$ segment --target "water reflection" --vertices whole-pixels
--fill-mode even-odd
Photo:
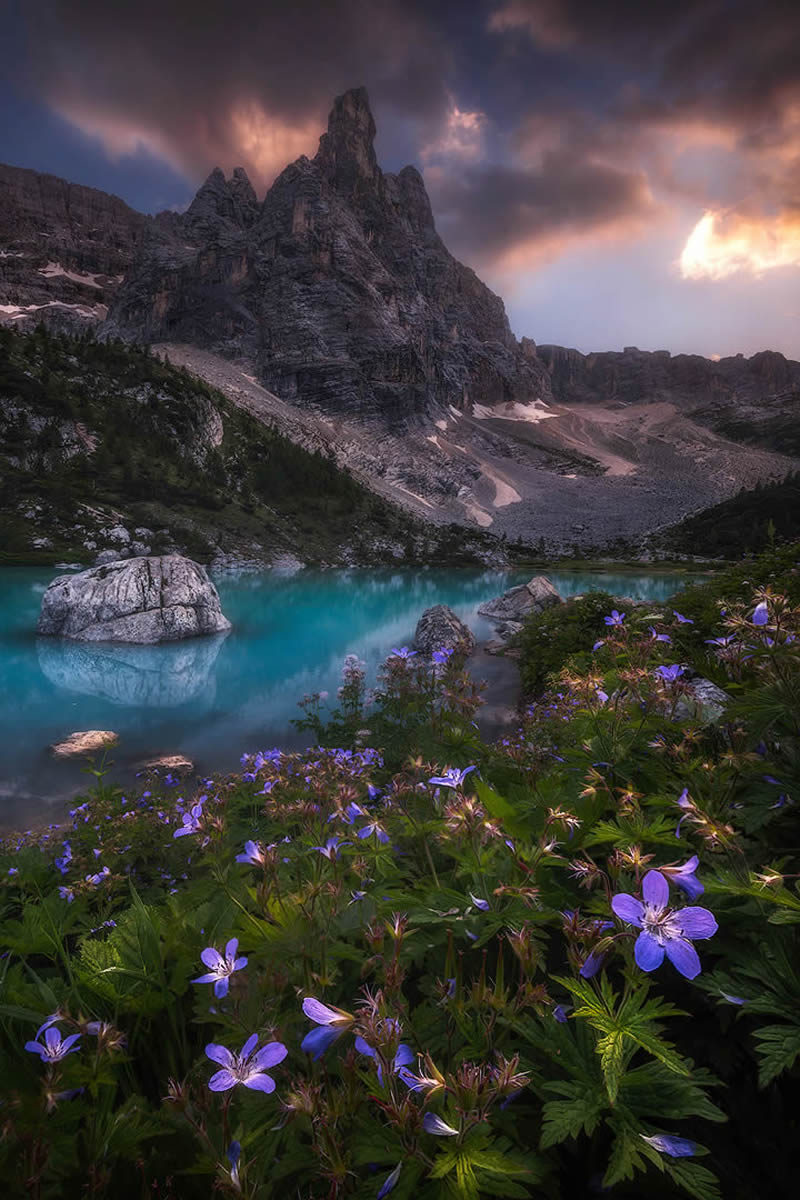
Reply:
[[[208,705],[213,705],[215,690],[213,670],[226,634],[195,639],[176,644],[153,646],[71,643],[41,638],[37,640],[38,662],[44,675],[58,688],[88,696],[98,697],[117,705],[152,708],[169,708],[184,704],[202,693]]]

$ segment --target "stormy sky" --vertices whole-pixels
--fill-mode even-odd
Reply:
[[[309,0],[0,0],[0,161],[47,171],[116,193],[142,211],[184,206],[212,167],[244,165],[261,194],[289,160],[315,152],[333,97],[352,86],[366,85],[378,128],[376,151],[385,171],[413,162],[423,171],[440,233],[451,250],[503,296],[515,333],[591,351],[625,346],[719,355],[773,348],[800,359],[800,3],[792,0]]]

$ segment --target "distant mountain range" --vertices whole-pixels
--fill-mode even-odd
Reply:
[[[411,165],[395,174],[381,172],[374,153],[375,126],[364,88],[337,97],[316,155],[287,165],[260,203],[244,171],[213,171],[186,212],[143,217],[115,197],[27,170],[0,166],[0,322],[23,331],[42,321],[56,330],[94,329],[98,337],[150,344],[307,449],[326,451],[365,485],[434,523],[456,521],[548,549],[595,549],[636,540],[762,481],[781,479],[800,466],[800,364],[773,352],[719,360],[636,350],[590,354],[513,337],[502,301],[450,254],[437,234],[423,179]]]

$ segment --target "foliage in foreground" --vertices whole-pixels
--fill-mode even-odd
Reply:
[[[264,750],[244,757],[240,775],[207,781],[192,795],[170,776],[123,796],[97,768],[97,786],[73,808],[69,827],[15,838],[2,859],[2,1122],[0,1178],[8,1196],[243,1197],[464,1198],[586,1195],[727,1197],[791,1194],[800,1050],[800,895],[797,884],[800,680],[800,611],[779,595],[759,590],[747,605],[729,605],[714,642],[701,648],[728,673],[731,701],[723,725],[700,728],[674,648],[675,617],[607,613],[587,671],[563,673],[559,687],[530,707],[516,732],[493,747],[480,744],[472,722],[480,698],[455,657],[439,651],[430,666],[403,648],[387,659],[376,696],[365,697],[362,666],[349,660],[336,713],[324,721],[319,696],[306,702],[302,722],[321,743],[303,755]]]

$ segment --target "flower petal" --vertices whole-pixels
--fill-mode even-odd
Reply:
[[[684,937],[691,939],[702,939],[711,937],[718,929],[718,924],[712,913],[703,907],[690,906],[675,912],[675,919],[679,924]]]
[[[394,1061],[393,1068],[396,1073],[401,1067],[406,1067],[415,1061],[416,1056],[412,1049],[407,1044],[400,1044]]]
[[[664,959],[665,949],[649,932],[643,930],[637,938],[635,945],[635,960],[640,969],[646,972],[652,971],[661,965]]]
[[[662,909],[667,907],[669,900],[669,888],[666,878],[657,870],[650,870],[643,878],[643,896],[646,903],[652,907]]]
[[[231,1067],[234,1061],[234,1057],[229,1049],[221,1045],[212,1043],[205,1046],[205,1053],[208,1058],[224,1067]]]
[[[80,1033],[78,1033],[67,1036],[62,1043],[62,1053],[69,1052],[71,1048],[73,1048],[80,1037]]]
[[[698,1145],[688,1140],[668,1135],[654,1135],[650,1136],[640,1135],[645,1141],[658,1151],[674,1157],[683,1157],[695,1155]]]
[[[326,1025],[339,1023],[349,1018],[342,1013],[329,1007],[315,998],[307,997],[303,1000],[302,1007],[304,1014],[318,1025]]]
[[[230,1089],[236,1085],[237,1080],[230,1070],[226,1069],[222,1069],[214,1074],[209,1081],[208,1085],[210,1090],[216,1092],[225,1091]]]
[[[253,1033],[245,1042],[241,1052],[241,1058],[244,1060],[250,1057],[258,1044],[259,1038],[259,1034]]]
[[[212,969],[216,969],[222,964],[223,960],[218,950],[212,947],[208,947],[201,952],[201,961],[207,966]]]
[[[268,1043],[254,1054],[250,1064],[253,1069],[261,1071],[268,1067],[272,1067],[283,1061],[286,1057],[288,1053],[287,1047],[278,1041]]]
[[[670,961],[683,976],[688,979],[694,979],[701,971],[701,964],[696,951],[691,942],[682,938],[673,938],[666,943],[666,954]]]
[[[260,1073],[255,1073],[243,1080],[245,1087],[254,1090],[258,1090],[268,1094],[273,1092],[276,1087],[275,1081],[268,1075]]]
[[[220,999],[225,997],[228,993],[229,987],[229,980],[227,976],[217,979],[214,985],[214,993],[216,997]]]
[[[225,958],[228,960],[232,960],[236,958],[238,947],[238,938],[232,938],[227,942],[225,949]]]
[[[355,1048],[360,1053],[368,1056],[374,1058],[376,1053],[374,1049],[368,1045],[364,1039],[359,1036],[355,1037]]]
[[[242,956],[235,959],[231,969],[234,971],[240,970],[247,966],[248,962],[248,956]]]
[[[612,910],[620,919],[637,927],[641,926],[644,909],[640,900],[627,893],[621,893],[612,897],[611,904]]]
[[[427,1132],[436,1136],[457,1136],[459,1131],[448,1124],[435,1114],[431,1112],[427,1112],[423,1119],[423,1129]]]
[[[201,983],[203,984],[216,982],[219,978],[216,973],[207,973],[190,981],[193,983]]]
[[[41,1058],[45,1051],[44,1045],[36,1041],[26,1041],[24,1048],[27,1051],[37,1053]]]
[[[311,1030],[303,1039],[301,1043],[301,1049],[305,1052],[311,1053],[315,1062],[319,1059],[333,1042],[344,1032],[341,1027],[329,1026],[319,1026]]]

